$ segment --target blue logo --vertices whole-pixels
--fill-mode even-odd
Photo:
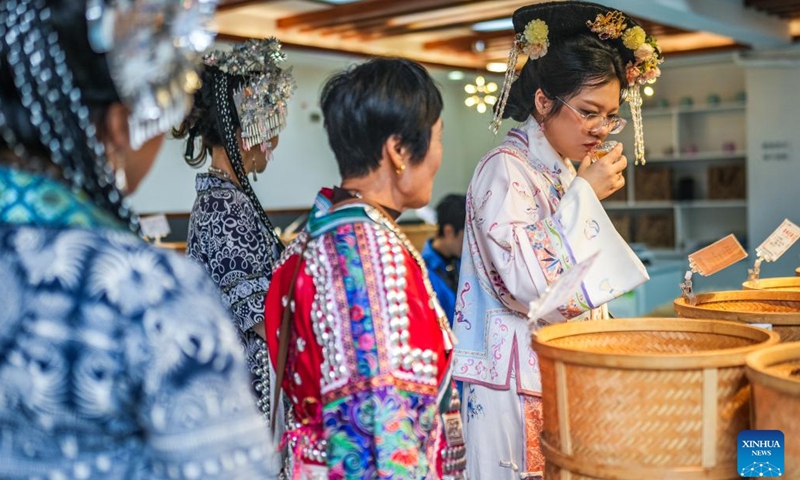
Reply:
[[[737,463],[739,475],[743,477],[782,477],[784,470],[784,434],[778,430],[744,430],[739,433],[737,441],[738,445]]]

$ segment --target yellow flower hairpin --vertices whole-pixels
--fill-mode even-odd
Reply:
[[[540,19],[534,19],[527,24],[523,32],[521,40],[522,44],[522,50],[531,60],[535,60],[544,56],[547,52],[549,45],[549,29],[546,23]]]

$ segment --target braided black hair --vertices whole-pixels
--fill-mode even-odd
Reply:
[[[23,169],[52,171],[54,165],[62,178],[73,190],[82,191],[98,206],[127,224],[131,230],[138,231],[138,219],[129,208],[127,202],[115,185],[113,170],[109,164],[103,145],[98,139],[94,121],[102,120],[110,104],[119,101],[104,56],[93,52],[89,44],[86,17],[86,0],[2,0],[0,7],[0,62],[0,150],[11,150],[21,159]],[[33,158],[43,158],[42,165],[37,165]]]
[[[177,139],[186,139],[184,158],[187,164],[194,168],[200,168],[211,155],[214,147],[224,147],[223,139],[217,124],[218,110],[214,96],[214,75],[226,75],[228,79],[228,94],[232,97],[234,93],[245,81],[245,76],[225,74],[216,66],[205,66],[200,73],[202,87],[194,93],[194,101],[191,111],[179,126],[172,129],[172,136]],[[231,120],[235,131],[241,128],[238,116],[234,110]],[[196,153],[196,143],[200,141],[200,151]]]

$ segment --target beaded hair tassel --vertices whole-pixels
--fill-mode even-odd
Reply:
[[[642,110],[642,106],[643,100],[641,96],[640,88],[638,84],[634,84],[628,88],[628,99],[631,112],[634,131],[634,143],[635,165],[645,165],[646,161],[645,156],[645,151],[643,131]]]
[[[509,53],[503,85],[499,97],[499,102],[494,111],[493,119],[488,128],[496,135],[502,122],[504,110],[507,103],[510,92],[511,85],[517,79],[516,68],[519,54],[522,49],[522,34],[517,34]]]

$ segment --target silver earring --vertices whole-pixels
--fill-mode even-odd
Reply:
[[[253,181],[257,183],[257,172],[256,157],[254,153],[253,155],[251,155],[252,164],[253,168],[252,167]]]
[[[128,187],[127,176],[125,170],[125,162],[124,158],[120,158],[115,150],[109,150],[107,153],[107,157],[114,167],[114,180],[117,190],[122,193],[127,193]]]
[[[126,193],[128,188],[127,177],[125,171],[123,167],[118,167],[115,172],[115,184],[118,190],[123,193]]]

